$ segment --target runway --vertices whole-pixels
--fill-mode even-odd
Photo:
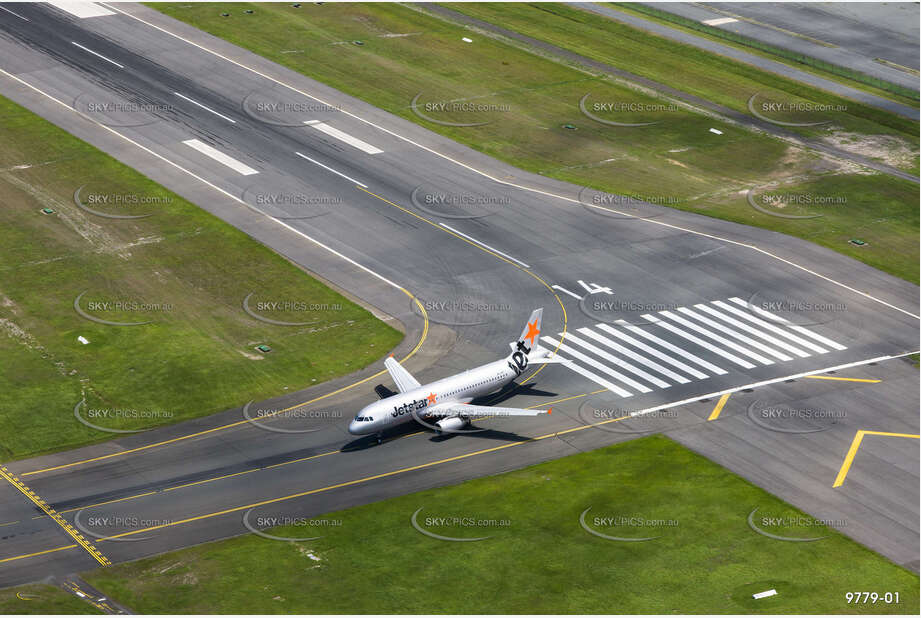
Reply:
[[[0,15],[0,92],[232,224],[404,328],[408,336],[395,354],[422,383],[504,355],[532,308],[545,307],[542,341],[573,362],[532,372],[506,400],[518,407],[554,405],[554,414],[535,422],[495,418],[483,433],[442,437],[411,428],[379,445],[347,435],[348,420],[373,397],[374,384],[392,385],[378,365],[336,381],[193,421],[70,451],[7,464],[0,487],[0,587],[71,573],[247,532],[245,513],[306,517],[536,463],[657,431],[665,432],[815,516],[854,522],[841,531],[902,564],[918,565],[918,441],[906,438],[880,455],[870,441],[843,485],[832,488],[856,430],[918,434],[917,374],[899,356],[918,350],[918,288],[835,253],[779,234],[608,196],[523,172],[136,4],[101,5],[105,14],[83,18],[49,6],[18,4]],[[767,422],[757,414],[767,404],[796,408],[804,402],[816,409],[844,409],[835,424],[795,417]],[[244,415],[253,409],[272,417],[254,424]],[[814,373],[848,380],[818,380]]]
[[[788,49],[913,89],[918,90],[918,78],[904,69],[918,70],[918,8],[908,2],[886,7],[865,3],[842,4],[837,3],[817,4],[792,2],[769,6],[746,2],[734,3],[698,4],[664,3],[659,8],[705,23],[713,21],[723,28],[775,46]]]

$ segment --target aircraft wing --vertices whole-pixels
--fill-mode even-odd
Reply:
[[[506,407],[474,405],[454,402],[438,404],[426,408],[426,417],[445,417],[460,416],[471,418],[514,416],[536,416],[540,414],[551,414],[552,408],[544,410],[536,409],[526,409]]]
[[[402,367],[396,359],[391,356],[385,360],[385,366],[398,389],[402,393],[422,386],[406,369]]]

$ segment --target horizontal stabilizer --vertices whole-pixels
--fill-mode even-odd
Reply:
[[[572,362],[568,359],[558,358],[552,351],[542,346],[537,346],[529,356],[529,364],[565,363]]]
[[[374,387],[375,394],[376,393],[380,399],[386,399],[398,393],[391,390],[382,384],[379,384]]]

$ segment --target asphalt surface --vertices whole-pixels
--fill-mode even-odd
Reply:
[[[81,20],[48,6],[14,5],[19,17],[0,12],[0,93],[56,123],[244,231],[403,327],[408,337],[396,352],[422,383],[504,355],[532,308],[544,306],[544,345],[561,340],[573,367],[551,366],[527,375],[505,401],[514,406],[554,405],[554,415],[534,421],[495,419],[481,433],[440,438],[413,428],[389,436],[383,445],[347,435],[348,420],[373,397],[373,384],[393,385],[377,368],[249,407],[266,413],[303,404],[260,424],[246,421],[242,408],[84,448],[7,464],[0,485],[0,587],[71,573],[247,532],[246,516],[305,517],[516,468],[643,435],[608,428],[664,431],[817,517],[848,521],[841,531],[900,563],[918,568],[918,440],[867,436],[842,486],[831,488],[857,430],[918,434],[917,373],[897,356],[918,350],[918,288],[823,248],[775,233],[638,203],[599,209],[581,188],[522,172],[145,8],[125,3],[113,14]],[[798,405],[831,409],[847,403],[835,423],[803,426]],[[334,207],[296,199],[268,206],[261,195],[342,198]],[[232,158],[222,163],[185,143],[194,138]],[[829,377],[880,378],[873,383],[805,378],[830,369]],[[792,407],[782,418],[758,416],[766,404]],[[788,321],[758,325],[752,306]],[[640,413],[645,417],[597,426],[600,417]],[[707,421],[723,392],[732,393],[718,419]],[[732,329],[727,306],[753,332]],[[670,358],[673,378],[648,364]],[[615,350],[611,331],[634,336]],[[64,519],[58,521],[39,510],[43,503]],[[787,348],[775,346],[777,328]]]
[[[911,3],[712,3],[658,3],[658,8],[691,19],[702,22],[729,17],[737,21],[718,24],[714,27],[738,33],[774,46],[787,49],[916,90],[919,86],[918,76],[876,60],[881,59],[915,70],[919,68],[918,5]]]
[[[916,70],[920,68],[918,51],[919,41],[919,8],[917,3],[907,2],[884,3],[866,2],[840,3],[807,3],[792,2],[768,6],[758,3],[720,3],[719,8],[772,25],[808,36],[835,45],[843,51],[858,53],[867,59],[879,58]]]
[[[614,7],[587,2],[576,2],[575,5],[598,14],[670,39],[743,62],[750,65],[833,93],[914,120],[920,119],[918,109],[843,84],[796,68],[782,62],[776,61],[751,53],[693,34],[673,28],[655,21],[621,11]],[[914,88],[918,88],[918,78],[913,76],[910,80]]]

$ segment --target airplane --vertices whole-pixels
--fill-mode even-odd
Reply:
[[[497,391],[519,377],[529,365],[560,362],[550,350],[539,345],[537,338],[540,332],[542,308],[534,310],[517,341],[509,344],[513,351],[507,357],[425,385],[420,384],[392,355],[385,360],[385,365],[399,392],[395,394],[381,384],[374,388],[381,400],[363,407],[349,424],[348,431],[354,435],[376,435],[379,445],[385,430],[415,419],[439,433],[462,433],[474,418],[497,416],[533,416],[552,413],[552,408],[542,410],[476,405],[469,403],[475,398]]]

